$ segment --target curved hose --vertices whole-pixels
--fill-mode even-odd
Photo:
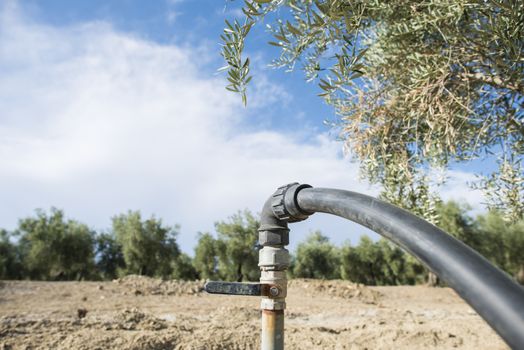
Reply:
[[[517,349],[524,349],[524,289],[515,282],[506,274],[494,266],[474,250],[433,225],[399,208],[368,196],[353,192],[341,190],[316,188],[304,188],[299,191],[296,197],[296,203],[300,209],[306,212],[323,212],[343,217],[369,228],[394,242],[415,256],[452,288],[481,315],[511,347]]]

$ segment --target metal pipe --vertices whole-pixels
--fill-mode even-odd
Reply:
[[[267,293],[262,294],[261,307],[262,311],[261,334],[261,350],[284,350],[284,311],[286,304],[285,299],[287,295],[287,269],[289,265],[289,251],[283,247],[289,244],[289,231],[286,219],[279,217],[274,213],[282,203],[284,196],[289,186],[282,186],[265,202],[261,215],[259,231],[259,244],[263,247],[259,252],[259,265],[261,272],[260,284],[267,287]]]
[[[262,322],[261,345],[262,350],[284,350],[284,310],[262,310]]]
[[[524,289],[502,271],[494,266],[474,250],[433,225],[404,210],[366,195],[343,190],[316,188],[303,188],[289,195],[293,199],[285,200],[287,213],[299,211],[304,213],[323,212],[343,217],[360,224],[382,235],[402,247],[416,257],[452,288],[477,311],[506,342],[511,348],[524,349]]]

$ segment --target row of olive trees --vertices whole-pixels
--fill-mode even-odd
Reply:
[[[49,213],[37,209],[35,216],[21,219],[16,229],[12,233],[0,229],[0,279],[71,280],[89,280],[110,279],[129,274],[136,274],[164,278],[184,279],[189,280],[219,277],[229,280],[254,280],[258,278],[257,230],[259,223],[252,214],[246,211],[232,216],[229,221],[216,223],[217,239],[209,234],[199,234],[199,243],[195,250],[196,255],[194,259],[181,252],[176,240],[180,227],[164,225],[161,220],[154,217],[143,219],[139,211],[119,215],[112,218],[112,228],[107,232],[97,233],[86,225],[64,217],[63,211],[52,208]]]
[[[178,227],[163,226],[162,221],[153,217],[143,220],[139,212],[130,212],[113,217],[112,228],[109,232],[97,233],[84,224],[64,217],[63,211],[52,208],[49,214],[38,209],[35,216],[21,219],[17,228],[12,233],[0,229],[0,279],[69,280],[92,279],[108,279],[127,274],[137,274],[167,278],[196,278],[196,273],[188,256],[180,252],[176,239]]]
[[[341,278],[369,285],[396,285],[421,283],[426,280],[427,272],[421,264],[408,254],[384,239],[374,242],[369,237],[363,236],[357,246],[352,246],[348,243],[339,248],[331,244],[328,239],[319,232],[315,232],[310,235],[305,242],[299,244],[293,262],[291,272],[294,277],[331,279]],[[437,209],[440,217],[440,227],[479,252],[509,274],[515,277],[520,283],[524,285],[524,219],[511,224],[504,220],[501,213],[491,212],[479,216],[475,219],[467,215],[467,208],[456,203],[451,202],[438,205]]]
[[[238,281],[247,280],[253,281],[259,279],[257,233],[258,219],[247,210],[232,216],[228,221],[215,223],[216,235],[208,233],[199,234],[193,258],[181,252],[176,241],[178,227],[163,226],[162,221],[153,217],[143,221],[139,212],[131,212],[113,217],[111,231],[98,234],[74,220],[66,220],[62,211],[54,209],[48,214],[38,210],[36,216],[20,220],[18,228],[10,234],[0,229],[0,278],[18,279],[23,278],[50,280],[95,279],[110,279],[127,274],[137,274],[165,278],[188,279],[218,279]],[[355,247],[347,243],[340,247],[335,246],[319,232],[314,232],[297,246],[289,271],[291,277],[304,278],[345,279],[370,285],[394,285],[422,283],[426,280],[427,272],[421,264],[397,247],[383,239],[374,241],[364,235]],[[467,208],[452,202],[438,206],[441,227],[478,251],[508,273],[524,280],[524,219],[510,225],[495,211],[474,219],[467,215]]]

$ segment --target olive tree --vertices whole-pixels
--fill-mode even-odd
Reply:
[[[230,217],[228,221],[217,222],[215,226],[218,236],[215,247],[214,248],[218,258],[218,270],[221,277],[227,280],[240,281],[246,280],[253,281],[258,280],[260,273],[258,265],[258,245],[257,247],[259,221],[248,210],[238,213]]]
[[[36,217],[29,217],[20,219],[16,234],[20,236],[19,247],[25,271],[27,277],[34,279],[53,280],[66,280],[91,278],[94,273],[94,233],[85,225],[74,220],[66,220],[63,211],[52,208],[49,214],[42,210],[36,210]]]
[[[301,67],[308,81],[317,81],[321,90],[320,94],[340,117],[339,128],[351,154],[360,161],[362,175],[373,182],[382,184],[384,199],[415,212],[434,222],[438,221],[436,210],[437,197],[432,189],[446,178],[434,176],[436,169],[445,170],[451,162],[466,162],[479,158],[491,159],[498,164],[497,170],[480,174],[474,186],[485,190],[490,208],[502,209],[507,219],[516,220],[524,215],[524,174],[522,161],[524,156],[524,3],[520,0],[356,0],[245,0],[242,8],[244,19],[227,22],[222,37],[223,43],[222,54],[227,64],[229,90],[240,93],[245,103],[247,85],[251,79],[249,59],[242,56],[247,35],[255,24],[263,20],[273,38],[269,43],[281,51],[271,65],[291,69]]]
[[[218,260],[217,243],[211,234],[207,233],[200,233],[199,236],[197,245],[195,248],[195,256],[193,260],[193,263],[198,273],[200,279],[218,279]]]
[[[117,277],[119,272],[125,268],[125,262],[122,250],[122,246],[118,243],[114,234],[110,233],[101,233],[95,238],[96,265],[98,272],[103,279],[112,279]]]
[[[23,276],[22,266],[19,255],[19,250],[17,246],[10,241],[10,233],[3,229],[0,229],[0,279],[17,279]]]
[[[112,222],[113,231],[116,237],[117,242],[121,245],[126,268],[121,272],[143,275],[167,278],[173,273],[173,263],[179,255],[180,251],[176,239],[178,232],[178,226],[173,227],[164,225],[161,220],[153,216],[149,219],[143,220],[139,211],[130,211],[126,214],[123,214],[113,217]]]
[[[315,231],[308,236],[305,241],[299,244],[293,259],[292,272],[293,277],[302,278],[333,279],[340,278],[340,263],[339,250],[329,242],[329,238],[325,236],[319,231]]]

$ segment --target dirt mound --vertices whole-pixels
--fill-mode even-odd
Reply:
[[[310,296],[327,295],[331,297],[338,298],[359,300],[359,301],[370,304],[377,304],[381,296],[381,293],[359,284],[355,284],[348,281],[338,280],[323,280],[301,279],[296,279],[289,281],[288,286],[290,290],[299,289],[307,295]]]
[[[116,325],[115,329],[132,330],[160,330],[169,327],[166,321],[155,317],[152,315],[143,312],[136,308],[132,309],[127,309],[118,314],[115,318],[114,323]]]
[[[171,296],[192,295],[197,295],[203,292],[204,281],[191,281],[165,280],[157,279],[145,276],[133,275],[129,275],[119,279],[113,280],[113,282],[125,288],[129,289],[129,293],[136,295],[167,295]]]

